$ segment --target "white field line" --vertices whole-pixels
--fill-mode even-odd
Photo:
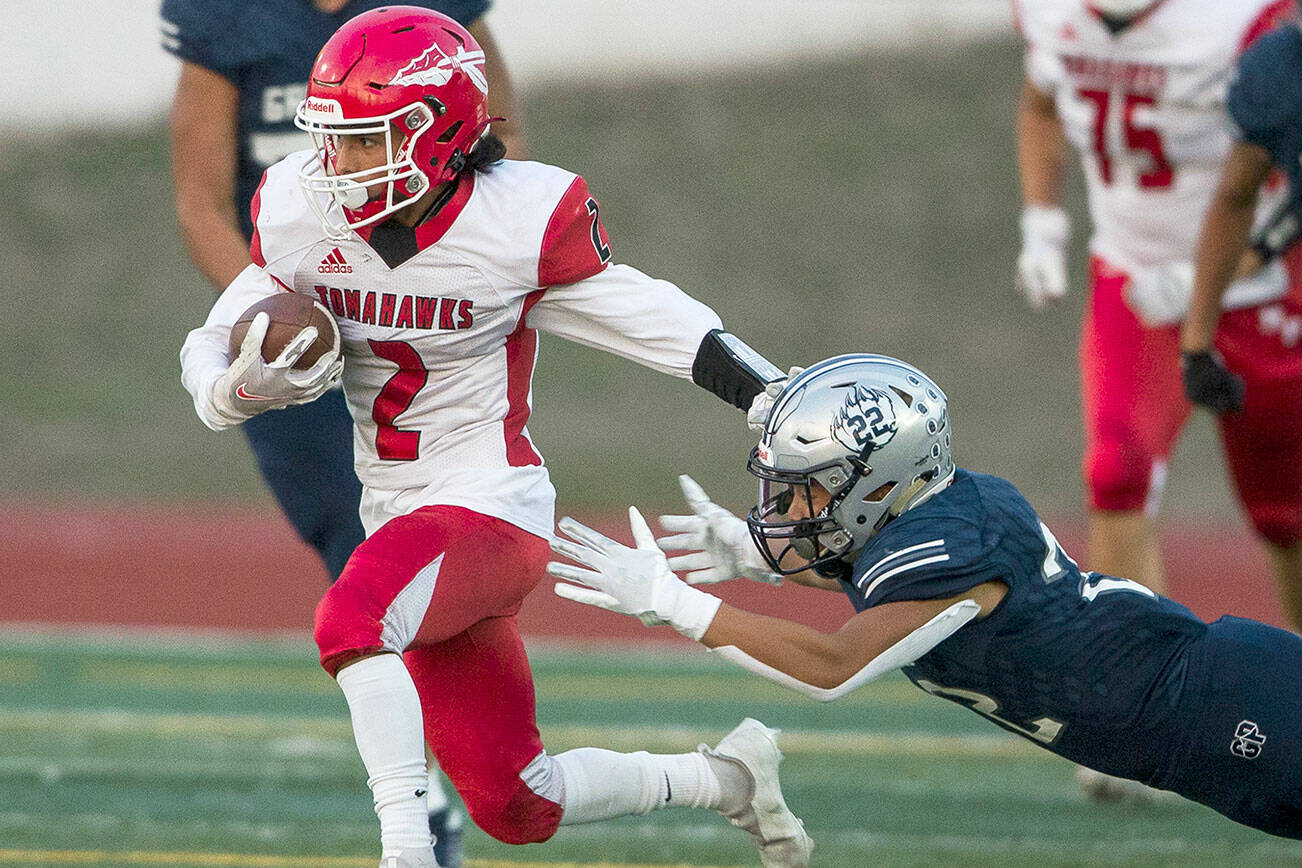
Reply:
[[[120,710],[68,711],[12,710],[0,709],[0,744],[4,733],[32,732],[75,735],[116,735],[178,737],[310,738],[350,743],[353,735],[344,717],[282,717],[263,715],[193,715]],[[852,756],[1049,756],[1013,736],[995,732],[979,735],[950,735],[911,731],[892,733],[795,729],[785,731],[779,740],[783,751],[790,754],[832,754]],[[596,744],[617,748],[664,750],[689,748],[720,733],[678,726],[551,725],[542,727],[544,737],[555,747]]]

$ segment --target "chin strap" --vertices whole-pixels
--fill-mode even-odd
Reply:
[[[913,663],[974,618],[980,612],[980,605],[973,600],[965,599],[952,605],[877,656],[843,683],[833,688],[821,688],[801,681],[752,657],[735,646],[722,646],[710,650],[723,658],[745,669],[821,702],[832,701],[889,672]]]

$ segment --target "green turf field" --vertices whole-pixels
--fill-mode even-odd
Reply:
[[[379,835],[340,693],[314,662],[307,641],[245,642],[228,639],[94,637],[10,632],[0,642],[0,866],[134,866],[284,868],[371,868]],[[716,739],[746,714],[783,729],[785,794],[816,840],[815,866],[1219,866],[1302,865],[1302,844],[1259,835],[1180,799],[1145,808],[1085,804],[1066,762],[1040,752],[968,712],[927,696],[896,675],[829,706],[796,699],[687,647],[684,654],[632,649],[599,653],[536,647],[534,654],[543,736],[552,752],[589,744],[622,749],[685,750]],[[747,837],[708,812],[680,810],[612,823],[564,829],[548,844],[510,848],[471,828],[467,835],[468,866],[758,866]]]

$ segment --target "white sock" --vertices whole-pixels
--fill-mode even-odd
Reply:
[[[717,808],[720,796],[720,782],[704,756],[699,753],[655,755],[642,751],[628,754],[593,748],[580,748],[560,754],[553,759],[562,777],[562,803],[564,811],[560,825],[573,825],[628,815],[641,815],[655,809],[671,807],[694,807]]]
[[[373,790],[375,809],[380,821],[383,857],[397,855],[402,849],[431,847],[425,788],[429,783],[426,769],[421,706],[414,684],[401,658],[397,654],[383,653],[357,662],[342,669],[336,677],[349,705],[356,743],[369,777],[367,784]]]

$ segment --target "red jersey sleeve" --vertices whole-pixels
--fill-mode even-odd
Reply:
[[[611,260],[612,251],[606,231],[599,218],[599,206],[582,177],[576,177],[554,209],[543,236],[538,264],[538,286],[543,287],[573,283],[602,272]]]

